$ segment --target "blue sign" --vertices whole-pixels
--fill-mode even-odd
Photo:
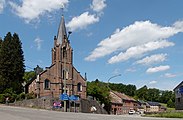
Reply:
[[[70,99],[68,100],[75,101],[79,100],[79,97],[74,95],[72,95],[68,98]]]
[[[69,98],[67,94],[65,93],[64,93],[60,95],[60,100],[69,100]]]

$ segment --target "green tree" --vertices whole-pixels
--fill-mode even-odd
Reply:
[[[134,96],[135,95],[136,87],[135,85],[130,85],[130,84],[126,86],[125,89],[124,93],[127,95],[132,96]]]
[[[95,97],[99,102],[100,100],[101,105],[103,103],[106,104],[104,105],[109,104],[110,100],[109,94],[109,90],[106,85],[106,83],[101,82],[97,79],[96,81],[88,82],[87,83],[87,95],[88,95]]]
[[[28,71],[24,73],[23,79],[24,79],[26,83],[30,81],[34,76],[35,78],[36,73],[33,71]]]
[[[142,87],[137,90],[135,94],[137,99],[143,100],[147,100],[148,89],[146,85]]]
[[[167,103],[169,100],[170,98],[174,103],[175,101],[175,97],[174,92],[166,90],[167,91],[162,91],[159,99],[159,102],[163,103]]]
[[[167,103],[167,107],[174,108],[175,108],[175,104],[174,103],[170,98]]]
[[[159,89],[153,88],[149,88],[147,92],[147,98],[146,96],[147,99],[145,100],[150,101],[154,101],[158,102],[159,100],[160,95],[159,97],[160,93]]]
[[[14,32],[13,37],[9,31],[5,37],[3,42],[1,43],[0,58],[1,58],[0,63],[0,93],[3,93],[6,89],[10,89],[11,88],[14,93],[21,93],[23,89],[22,88],[23,77],[25,69],[24,68],[24,58],[23,54],[22,45],[20,40],[17,34],[15,33]]]

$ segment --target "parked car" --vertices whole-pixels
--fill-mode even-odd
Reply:
[[[130,110],[129,113],[129,115],[135,114],[136,113],[135,110]]]

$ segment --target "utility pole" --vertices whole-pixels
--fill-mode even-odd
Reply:
[[[66,59],[65,56],[63,55],[64,56],[64,59],[63,62],[64,62],[64,69],[63,70],[64,70],[63,75],[64,77],[63,78],[64,78],[64,93],[66,95],[67,93],[66,93],[66,63],[65,62],[66,62]],[[64,100],[64,112],[67,112],[67,101],[66,100]],[[63,53],[64,54],[64,53]]]

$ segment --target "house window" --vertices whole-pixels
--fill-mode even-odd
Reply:
[[[44,89],[50,89],[50,82],[47,78],[44,82]]]
[[[82,85],[83,84],[79,83],[77,85],[77,90],[78,92],[82,91]]]
[[[176,99],[178,100],[178,103],[180,103],[180,98]]]

